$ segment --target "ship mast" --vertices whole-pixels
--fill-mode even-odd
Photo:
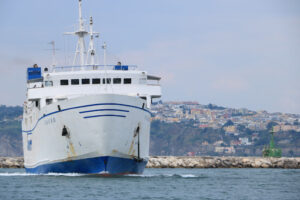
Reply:
[[[84,21],[82,17],[82,0],[79,0],[79,28],[78,30],[74,32],[69,32],[64,34],[78,35],[78,40],[76,48],[75,57],[74,55],[73,65],[77,64],[76,63],[77,58],[79,57],[80,61],[80,65],[83,66],[85,63],[85,57],[86,53],[84,37],[89,33],[85,30],[84,23]]]
[[[90,37],[89,48],[87,58],[87,64],[91,65],[95,65],[95,54],[96,54],[94,46],[94,36],[97,37],[99,36],[99,33],[95,32],[93,32],[93,20],[91,16],[90,18],[90,33],[89,31]]]

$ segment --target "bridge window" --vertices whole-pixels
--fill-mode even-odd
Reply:
[[[71,79],[71,85],[79,85],[79,79]]]
[[[100,82],[100,78],[93,78],[92,80],[92,84],[100,84],[101,80]]]
[[[114,78],[113,80],[113,84],[121,84],[121,78]]]
[[[53,101],[53,99],[46,99],[46,105],[48,105],[52,103]]]
[[[124,78],[124,84],[131,84],[131,78]]]
[[[111,78],[105,78],[107,79],[102,79],[103,81],[102,80],[103,84],[111,84]]]
[[[49,87],[53,86],[53,81],[45,81],[45,87]]]
[[[90,84],[90,79],[82,79],[82,84]]]
[[[60,80],[60,85],[68,85],[69,84],[69,80]]]

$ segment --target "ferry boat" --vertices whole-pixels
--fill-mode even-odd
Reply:
[[[140,70],[135,66],[121,64],[111,65],[104,64],[100,65],[95,62],[94,38],[100,33],[93,32],[93,19],[90,18],[89,28],[87,32],[82,15],[82,2],[79,0],[79,30],[68,34],[77,35],[78,41],[73,66],[63,66],[41,67],[35,65],[27,69],[27,90],[22,123],[22,130],[25,170],[29,173],[77,173],[100,174],[139,174],[143,172],[149,157],[149,142],[150,138],[151,104],[153,99],[161,97],[160,77],[149,75],[146,71]],[[89,36],[89,46],[86,53],[84,36]],[[103,45],[105,55],[106,45]]]

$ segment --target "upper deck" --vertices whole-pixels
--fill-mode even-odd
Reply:
[[[138,70],[137,66],[129,65],[87,65],[83,66],[69,66],[61,67],[45,68],[42,70],[38,67],[28,69],[27,94],[27,101],[40,101],[39,105],[43,106],[53,102],[79,97],[84,95],[107,94],[117,94],[135,96],[146,99],[151,103],[153,98],[159,98],[161,95],[160,78],[152,75],[148,75],[147,72]],[[33,74],[29,74],[31,70]]]

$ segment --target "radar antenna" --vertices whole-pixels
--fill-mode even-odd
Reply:
[[[52,47],[51,51],[52,49],[52,66],[56,66],[57,62],[56,61],[56,50],[60,50],[58,49],[56,49],[55,46],[55,41],[52,41],[48,43],[52,46]],[[50,50],[49,48],[48,50]]]

